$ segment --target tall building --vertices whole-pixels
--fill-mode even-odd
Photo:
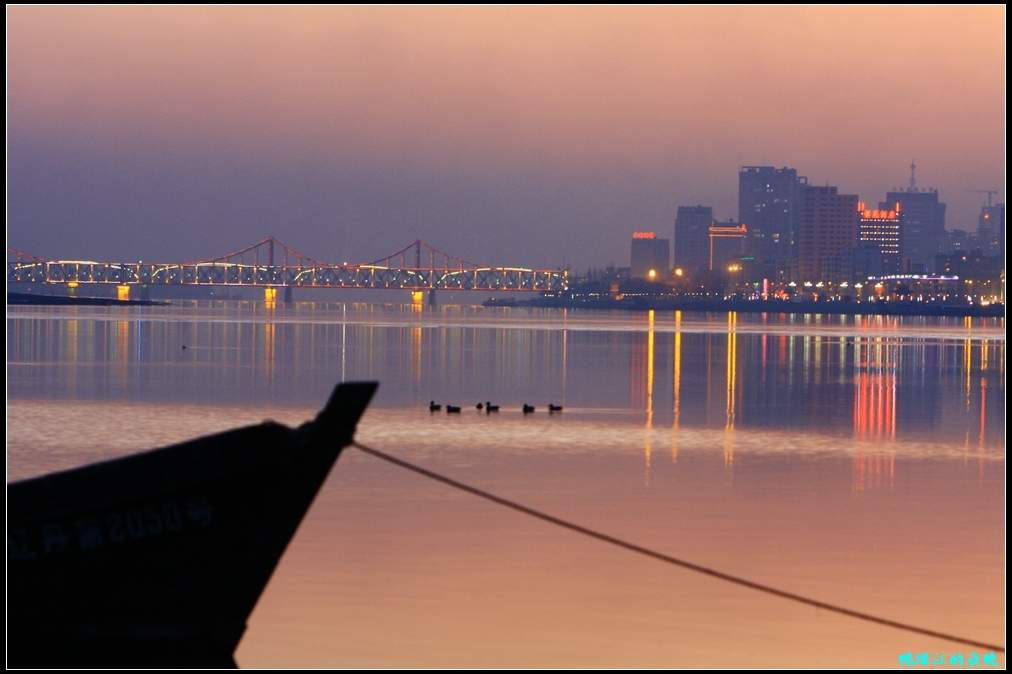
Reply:
[[[1005,236],[1005,213],[1004,204],[997,204],[982,207],[978,222],[978,236],[983,251],[989,255],[999,255],[1004,256],[1005,250],[1004,240]]]
[[[898,189],[887,193],[885,201],[879,203],[880,209],[898,209],[903,213],[904,240],[902,253],[904,272],[915,273],[929,273],[934,271],[936,257],[946,246],[945,219],[945,204],[938,200],[938,191],[932,188],[921,189],[916,186],[915,166],[912,162],[910,184],[906,189]]]
[[[799,273],[801,281],[835,280],[830,276],[836,276],[833,266],[838,258],[856,246],[858,226],[858,195],[839,195],[837,187],[806,185],[802,187],[799,229]]]
[[[901,256],[903,227],[902,229],[902,210],[870,209],[866,208],[864,202],[860,202],[858,206],[860,217],[858,232],[858,246],[873,248],[879,259],[866,271],[870,274],[897,274],[902,271]]]
[[[783,275],[792,267],[798,255],[801,192],[808,179],[797,175],[796,169],[785,167],[777,169],[771,166],[746,166],[739,169],[739,222],[746,225],[749,230],[749,253],[756,258],[757,263],[768,268],[770,275],[778,276]]]
[[[630,277],[651,280],[667,279],[670,268],[670,256],[669,239],[657,239],[655,232],[634,232],[632,237],[631,248]]]
[[[674,267],[683,269],[691,274],[708,268],[709,260],[709,228],[713,223],[712,207],[698,206],[678,206],[674,231]]]
[[[973,234],[961,229],[946,229],[946,241],[943,247],[943,254],[948,255],[965,252],[981,247],[979,243],[979,238],[977,234]],[[940,271],[937,266],[936,261],[936,271]]]
[[[710,271],[725,269],[728,263],[738,260],[745,254],[745,241],[748,234],[748,229],[747,225],[730,220],[726,222],[716,222],[709,227],[709,263],[708,267]]]

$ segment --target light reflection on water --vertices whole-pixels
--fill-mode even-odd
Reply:
[[[467,405],[489,399],[512,407],[524,403],[640,410],[647,424],[741,428],[802,427],[879,439],[918,434],[958,442],[969,432],[981,447],[1004,445],[1004,321],[993,320],[915,319],[909,329],[900,319],[883,317],[815,317],[841,328],[840,335],[808,334],[803,323],[784,333],[785,316],[724,314],[707,318],[675,312],[597,316],[594,312],[557,311],[553,331],[529,327],[513,309],[502,326],[485,310],[468,313],[456,306],[439,309],[335,305],[270,310],[254,303],[192,303],[184,307],[12,309],[8,320],[8,383],[11,397],[231,403],[263,402],[283,406],[315,404],[340,380],[377,379],[383,383],[376,403],[381,406],[415,406],[433,399]],[[863,325],[887,323],[895,334],[864,336]],[[539,310],[530,323],[546,323],[547,317]],[[219,305],[222,314],[208,321]]]
[[[522,501],[718,568],[891,616],[996,641],[1003,632],[1004,322],[996,320],[793,317],[774,315],[491,310],[455,307],[224,303],[191,303],[165,308],[8,308],[8,479],[60,469],[270,418],[294,424],[311,417],[337,380],[381,380],[379,397],[360,425],[360,439]],[[637,666],[895,666],[895,655],[914,649],[957,653],[956,647],[823,616],[651,566],[447,492],[352,453],[343,456],[256,610],[238,656],[241,665],[370,666]],[[465,405],[460,418],[427,412],[429,399]],[[476,412],[475,401],[502,403],[498,416]],[[539,405],[530,418],[519,414],[522,401]],[[548,401],[565,405],[562,414],[547,415]]]

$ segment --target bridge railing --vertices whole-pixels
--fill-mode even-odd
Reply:
[[[36,257],[17,249],[8,248],[7,282],[45,283],[50,284],[84,283],[130,285],[206,285],[272,287],[283,286],[313,288],[399,288],[409,290],[435,289],[501,291],[560,291],[568,287],[568,272],[560,270],[481,266],[449,254],[419,239],[397,252],[370,264],[334,264],[319,262],[271,236],[257,243],[217,258],[185,263],[119,262],[80,260],[49,260]]]
[[[50,284],[83,283],[129,285],[208,285],[261,287],[284,286],[311,288],[379,288],[417,290],[434,289],[502,291],[560,291],[568,287],[568,275],[566,271],[517,268],[433,269],[397,268],[367,265],[270,266],[215,262],[191,264],[117,263],[81,261],[31,261],[8,263],[8,282],[46,283]]]

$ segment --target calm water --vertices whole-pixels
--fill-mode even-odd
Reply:
[[[1004,633],[1005,345],[1004,320],[602,312],[298,303],[291,306],[233,302],[137,308],[7,308],[7,476],[17,479],[261,420],[298,423],[314,414],[338,380],[378,379],[382,388],[358,430],[363,441],[516,500],[702,564],[903,621],[1001,644]],[[896,666],[900,652],[970,653],[974,650],[858,622],[722,584],[528,520],[347,450],[304,522],[250,620],[237,660],[242,666]],[[428,414],[429,399],[466,406],[459,418]],[[498,416],[479,414],[472,405],[488,399],[504,406]],[[531,418],[519,414],[522,401],[540,406]],[[566,406],[562,415],[544,413],[548,401]]]

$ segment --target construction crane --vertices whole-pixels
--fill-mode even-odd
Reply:
[[[996,190],[990,190],[972,189],[970,190],[966,190],[967,192],[978,193],[986,193],[988,197],[987,200],[987,206],[989,209],[992,205],[992,195],[998,194],[1000,192]]]

